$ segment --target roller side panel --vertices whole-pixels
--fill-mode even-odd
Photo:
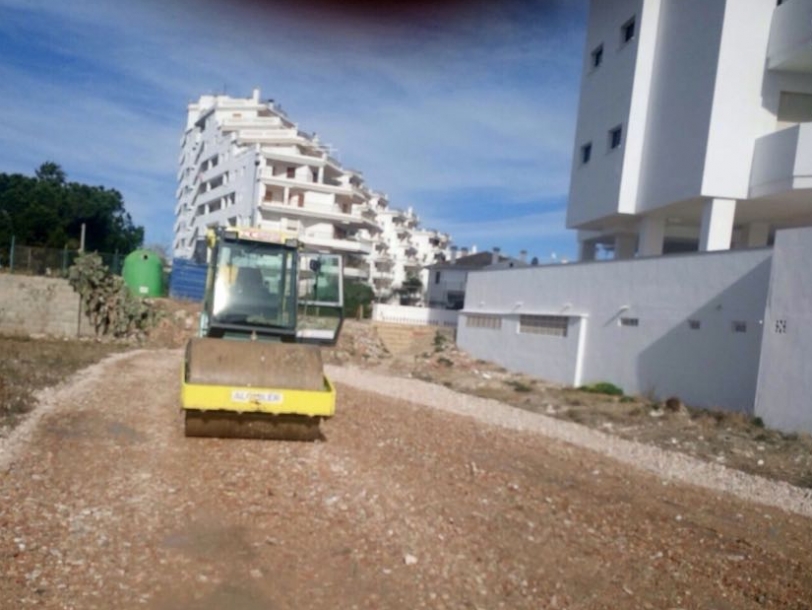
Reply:
[[[187,382],[184,375],[181,393],[181,403],[184,410],[211,411],[228,411],[240,413],[264,413],[278,415],[288,414],[315,417],[332,417],[335,412],[336,393],[333,385],[327,377],[323,375],[323,389],[319,391],[277,388],[250,387],[196,384]]]

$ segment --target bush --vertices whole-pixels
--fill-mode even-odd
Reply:
[[[70,284],[79,295],[85,312],[91,323],[97,336],[110,335],[117,337],[125,337],[140,331],[145,331],[155,324],[155,311],[143,300],[132,295],[121,277],[112,274],[97,253],[81,254],[69,269],[68,278]]]
[[[590,393],[601,394],[612,396],[623,396],[624,394],[623,390],[619,387],[609,382],[599,382],[591,385],[580,386],[579,390]]]
[[[363,319],[371,317],[371,304],[374,297],[374,293],[371,287],[362,283],[345,279],[343,288],[344,294],[344,315],[348,318],[353,318],[358,315],[359,307],[361,309]]]
[[[435,352],[439,352],[444,350],[448,341],[448,339],[446,335],[439,331],[436,331],[433,341],[434,348]]]
[[[517,380],[507,380],[503,383],[513,388],[513,390],[517,392],[526,393],[531,392],[533,388],[529,385]]]

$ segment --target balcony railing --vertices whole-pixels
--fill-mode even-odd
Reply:
[[[812,0],[793,0],[780,3],[773,11],[767,55],[767,68],[784,71],[812,72]]]
[[[359,242],[352,237],[338,238],[332,234],[323,232],[306,232],[300,235],[300,239],[304,244],[327,249],[333,251],[369,255],[369,246]]]
[[[302,189],[331,194],[347,195],[351,197],[352,193],[351,187],[343,185],[338,185],[316,182],[312,182],[312,176],[307,176],[311,179],[289,178],[284,175],[275,175],[269,168],[263,168],[260,175],[263,181],[269,184],[285,187],[296,187]]]
[[[798,189],[812,189],[812,123],[803,123],[762,137],[756,141],[751,172],[749,197],[753,198],[776,194]]]

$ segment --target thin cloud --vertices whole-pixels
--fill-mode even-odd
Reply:
[[[86,176],[122,191],[138,222],[147,223],[148,241],[169,241],[172,228],[178,140],[185,123],[186,104],[203,93],[224,92],[243,97],[255,86],[282,103],[302,127],[336,146],[344,163],[363,171],[371,187],[388,192],[393,206],[415,205],[423,215],[441,220],[459,244],[477,234],[458,202],[460,192],[517,207],[504,222],[504,236],[533,232],[540,239],[551,234],[546,224],[552,217],[543,212],[526,214],[542,197],[563,199],[567,190],[583,30],[584,1],[480,3],[475,11],[451,20],[400,24],[384,23],[361,30],[357,21],[303,18],[278,3],[267,3],[260,13],[255,5],[192,0],[114,4],[93,0],[58,3],[41,0],[0,0],[0,36],[6,38],[4,67],[0,68],[0,109],[6,118],[0,128],[0,171],[33,171],[29,164],[51,158],[62,164],[74,180]],[[34,51],[19,42],[29,37]],[[467,211],[484,207],[483,199]],[[36,68],[53,63],[49,71]]]

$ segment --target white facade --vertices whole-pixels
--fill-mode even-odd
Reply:
[[[568,227],[578,229],[582,260],[592,260],[599,245],[621,258],[685,251],[764,246],[772,242],[776,229],[812,225],[812,54],[809,43],[812,32],[812,0],[640,0],[593,0],[590,7],[567,219]]]
[[[451,328],[456,328],[459,314],[455,311],[437,308],[406,306],[376,303],[373,306],[372,319],[376,322],[380,322],[388,324],[400,324],[412,326],[437,326]]]
[[[462,309],[465,301],[468,273],[483,270],[489,271],[519,267],[526,267],[526,251],[521,251],[519,259],[502,256],[499,248],[494,248],[492,252],[482,252],[458,257],[456,248],[452,248],[450,258],[445,262],[436,263],[426,269],[426,280],[423,284],[426,288],[426,302],[429,307],[456,310]]]
[[[691,405],[718,406],[753,412],[760,342],[770,268],[770,249],[757,249],[738,253],[694,254],[623,261],[544,266],[493,272],[486,271],[469,273],[465,307],[458,334],[458,344],[476,357],[489,358],[504,366],[573,386],[608,380],[632,394],[650,394],[662,399],[675,394]],[[496,329],[484,319],[468,325],[467,317],[492,316],[500,321]],[[555,333],[556,325],[566,324],[567,332]]]
[[[807,272],[812,255],[812,228],[779,230],[774,247],[627,260],[474,272],[468,275],[465,309],[461,313],[457,335],[458,345],[474,356],[494,361],[506,367],[572,386],[604,381],[615,383],[627,392],[661,400],[675,394],[690,405],[739,411],[761,417],[768,426],[784,430],[812,432],[812,377],[809,364],[812,358],[812,276]]]
[[[812,326],[812,277],[808,270],[812,250],[812,0],[592,0],[566,223],[579,231],[582,263],[469,274],[457,336],[459,345],[475,356],[570,386],[609,380],[628,392],[663,399],[675,394],[691,405],[740,411],[761,417],[769,427],[812,433]],[[624,260],[593,262],[599,245]]]
[[[381,229],[380,241],[375,245],[382,258],[375,261],[376,267],[381,265],[391,280],[390,296],[394,296],[394,290],[402,285],[410,277],[420,278],[423,288],[422,293],[417,300],[417,304],[425,305],[425,290],[428,283],[428,272],[425,267],[439,261],[448,259],[450,252],[450,236],[437,230],[420,228],[419,218],[410,206],[407,210],[387,209],[379,209],[377,216]]]
[[[319,249],[344,254],[345,275],[369,283],[379,298],[388,298],[413,268],[416,275],[420,271],[418,261],[419,245],[411,244],[411,232],[418,229],[418,218],[410,209],[406,212],[390,209],[385,195],[369,190],[359,172],[344,168],[315,135],[302,132],[272,100],[262,101],[256,89],[251,98],[233,98],[223,95],[201,97],[198,102],[189,105],[186,129],[181,140],[173,250],[175,257],[190,258],[209,227],[226,225],[253,226],[296,233],[302,242]],[[395,217],[408,232],[403,234],[392,222]]]
[[[809,272],[809,262],[812,257],[812,231],[805,229],[779,231],[776,237],[766,311],[764,317],[764,330],[760,359],[755,411],[769,426],[785,430],[803,430],[812,433],[812,376],[810,372],[812,358],[812,276]]]
[[[443,233],[433,229],[417,229],[412,232],[411,240],[416,251],[415,257],[421,268],[418,276],[420,279],[424,288],[424,293],[427,293],[427,287],[429,286],[430,276],[428,266],[445,261],[449,260],[451,254],[450,249],[450,237],[447,233]]]

